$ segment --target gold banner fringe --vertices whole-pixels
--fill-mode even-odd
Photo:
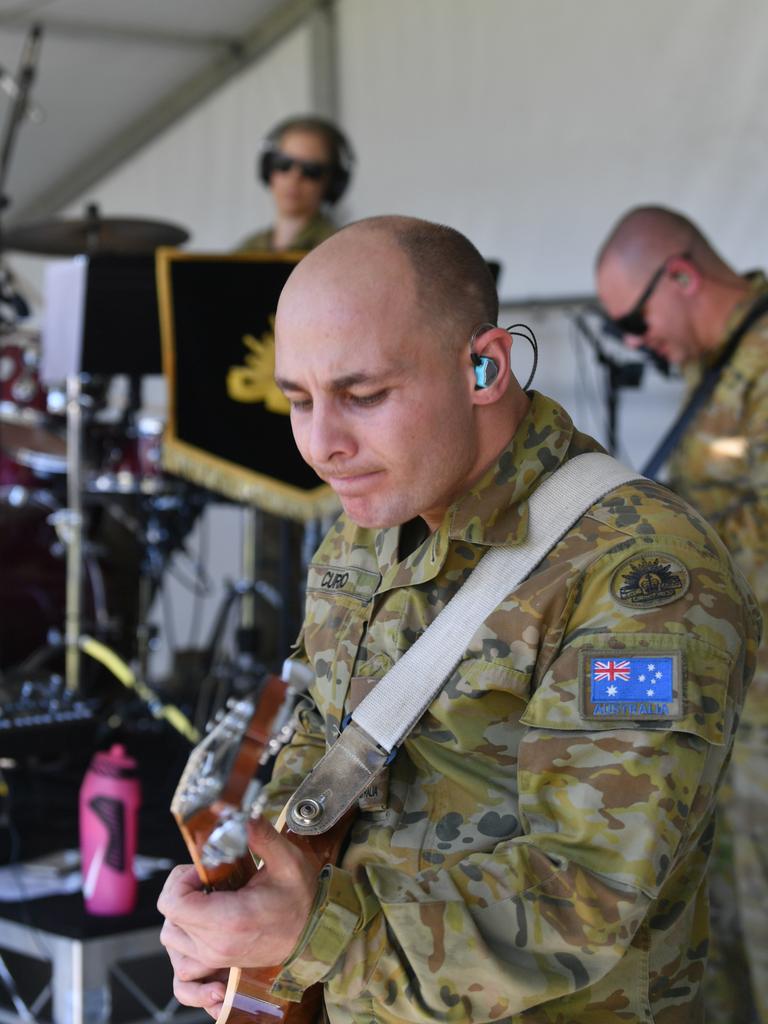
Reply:
[[[163,466],[176,475],[221,494],[235,501],[250,505],[275,515],[302,522],[337,514],[340,510],[339,500],[329,486],[323,484],[309,492],[234,465],[175,439],[166,437],[162,455]]]

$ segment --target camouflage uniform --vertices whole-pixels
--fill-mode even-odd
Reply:
[[[755,677],[744,710],[729,775],[720,800],[723,810],[712,874],[714,942],[711,975],[706,997],[710,1021],[768,1021],[768,868],[765,852],[768,848],[768,643],[762,642]],[[687,430],[670,464],[671,486],[703,514],[718,532],[758,598],[764,621],[768,623],[768,312],[747,331],[721,376],[709,402]],[[761,273],[753,277],[753,293],[734,310],[725,328],[723,343],[754,302],[768,291],[768,282]],[[748,1006],[751,987],[755,1008]]]
[[[336,225],[322,213],[318,213],[302,230],[293,242],[291,249],[297,251],[311,250],[324,241],[337,231]],[[249,236],[240,243],[237,251],[249,252],[270,252],[274,251],[272,239],[272,228],[268,227]]]
[[[592,507],[531,576],[467,641],[466,655],[388,768],[383,807],[358,814],[339,867],[326,866],[307,926],[276,980],[275,990],[293,999],[315,981],[325,982],[326,1011],[333,1024],[413,1021],[686,1022],[701,1020],[700,986],[707,949],[707,902],[703,881],[712,838],[712,809],[756,652],[757,610],[716,535],[679,498],[654,483],[625,485]],[[530,410],[493,468],[450,509],[441,527],[400,560],[398,529],[364,530],[342,516],[324,540],[310,568],[302,650],[315,668],[316,684],[295,740],[281,755],[273,781],[276,803],[292,791],[337,732],[349,705],[382,676],[439,612],[489,547],[520,543],[527,533],[528,495],[566,459],[599,447],[551,400],[535,394]],[[657,658],[677,664],[672,703],[594,702],[594,657],[636,660],[652,672]]]

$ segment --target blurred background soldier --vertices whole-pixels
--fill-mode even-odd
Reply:
[[[238,251],[263,253],[287,251],[304,252],[312,249],[334,233],[338,226],[327,213],[343,196],[349,184],[355,160],[353,149],[343,132],[330,121],[316,115],[300,115],[281,120],[264,138],[256,162],[257,177],[270,189],[274,204],[274,222],[246,238],[238,246]],[[274,622],[262,621],[260,629],[260,654],[268,660],[279,660],[293,639],[301,617],[302,579],[305,567],[302,562],[302,529],[298,524],[261,512],[258,523],[258,577],[280,590],[284,609],[282,630]],[[261,607],[261,616],[268,615],[268,609]]]
[[[273,224],[246,238],[239,246],[240,250],[257,251],[310,250],[331,235],[337,228],[325,211],[342,197],[348,186],[354,162],[354,153],[346,137],[331,121],[315,116],[299,116],[282,121],[271,130],[264,140],[257,162],[257,172],[261,181],[268,186],[274,199],[275,217]]]
[[[633,208],[614,226],[597,259],[597,290],[604,309],[631,347],[643,347],[682,368],[690,387],[688,402],[645,470],[652,477],[668,459],[670,486],[694,505],[716,529],[758,597],[765,626],[768,603],[768,282],[762,272],[740,275],[720,257],[692,221],[674,211],[658,207]],[[768,1021],[768,921],[765,912],[768,886],[768,648],[764,638],[754,681],[745,706],[727,782],[723,790],[717,848],[712,873],[713,936],[707,1004],[709,1021]]]

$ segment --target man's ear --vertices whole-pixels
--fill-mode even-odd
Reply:
[[[701,274],[693,263],[686,256],[677,256],[669,260],[667,269],[671,279],[684,294],[691,295],[696,293],[701,285]]]
[[[469,354],[472,394],[473,405],[488,405],[498,400],[507,390],[509,383],[511,338],[507,331],[498,327],[491,327],[476,337]]]

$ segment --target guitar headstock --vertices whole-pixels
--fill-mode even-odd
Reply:
[[[226,711],[191,753],[172,799],[171,812],[178,821],[186,822],[196,814],[222,800],[229,785],[236,760],[256,709],[256,701],[252,699],[243,699],[231,703]]]
[[[171,809],[204,884],[213,885],[232,872],[239,862],[241,871],[248,868],[246,822],[253,813],[265,781],[264,771],[280,748],[289,740],[294,730],[294,712],[298,697],[306,690],[313,677],[311,670],[304,664],[288,660],[284,665],[282,677],[268,676],[255,697],[232,701],[204,738],[192,751],[172,799]]]

